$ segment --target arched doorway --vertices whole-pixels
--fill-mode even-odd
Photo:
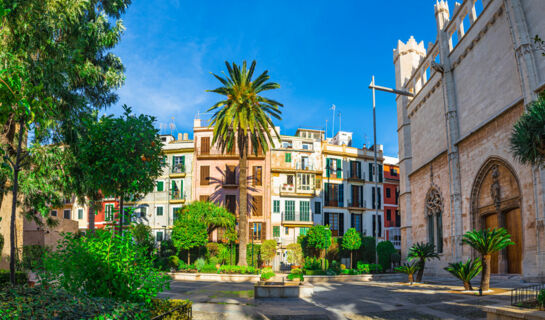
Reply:
[[[518,274],[522,273],[522,258],[523,253],[522,236],[521,196],[519,183],[514,171],[508,163],[502,159],[494,157],[487,160],[479,171],[473,185],[472,194],[472,223],[474,229],[493,228],[504,227],[511,235],[512,240],[515,244],[500,252],[492,256],[491,267],[491,273],[513,273]]]

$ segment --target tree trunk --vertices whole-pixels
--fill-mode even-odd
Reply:
[[[13,174],[12,204],[10,227],[10,279],[12,286],[16,285],[15,272],[16,254],[15,233],[16,225],[15,227],[16,219],[17,202],[18,190],[18,177],[20,169],[21,161],[24,159],[21,155],[22,151],[23,131],[23,127],[24,121],[22,118],[19,124],[19,138],[17,150],[15,158],[15,163],[12,163]]]
[[[413,276],[414,278],[413,274],[408,274],[408,280],[411,285],[414,281]]]
[[[421,259],[418,264],[419,264],[420,267],[417,273],[416,282],[422,282],[423,274],[425,266],[425,260]]]
[[[94,233],[95,227],[95,217],[94,210],[91,208],[89,208],[88,213],[88,230],[92,233]]]
[[[350,269],[353,269],[353,259],[352,261],[353,255],[353,250],[351,250],[350,253]]]
[[[469,290],[469,291],[473,290],[470,282],[464,282],[464,288],[465,290]]]
[[[491,255],[489,254],[485,254],[483,255],[482,256],[482,271],[481,284],[481,288],[482,292],[488,291],[489,289],[490,275],[491,270],[490,269]]]
[[[247,148],[245,143],[242,145],[239,144],[239,148],[242,148],[241,153],[239,176],[239,227],[239,257],[238,266],[247,266],[247,248],[249,227],[248,226],[248,208],[247,185]]]
[[[187,249],[187,259],[188,263],[186,264],[190,265],[190,249]]]
[[[125,197],[121,196],[119,202],[119,234],[122,235],[123,235],[123,230],[124,214],[123,210],[124,204],[124,198]]]

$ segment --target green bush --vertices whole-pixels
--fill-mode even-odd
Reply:
[[[359,254],[363,262],[368,263],[375,263],[376,257],[376,245],[375,238],[367,236],[363,236],[365,237],[362,237],[362,244],[359,250]]]
[[[299,279],[300,282],[303,282],[304,280],[303,270],[302,270],[298,268],[293,268],[290,273],[287,277],[287,279],[291,281],[292,280]]]
[[[160,319],[165,320],[191,320],[191,316],[192,302],[188,300],[166,299],[153,299],[151,303],[150,312],[152,317],[157,317],[170,311],[175,310],[175,311]]]
[[[542,308],[545,308],[545,289],[542,289],[539,293],[537,298],[538,302]]]
[[[170,267],[176,270],[179,270],[180,264],[180,260],[178,256],[174,255],[168,258],[169,264]]]
[[[23,268],[27,270],[34,270],[43,269],[43,258],[45,254],[51,252],[50,248],[38,245],[28,245],[23,247]]]
[[[170,266],[169,257],[159,257],[154,260],[153,264],[156,269],[167,272],[170,271]]]
[[[397,251],[394,246],[390,241],[383,241],[377,244],[377,252],[379,263],[382,267],[383,270],[389,270],[391,267],[391,258],[392,254],[397,253]]]
[[[206,264],[201,268],[200,272],[205,273],[217,273],[218,269],[217,269],[215,264]]]
[[[352,275],[358,275],[362,273],[360,272],[356,269],[345,269],[341,271],[341,274]]]
[[[0,291],[0,319],[94,319],[98,320],[111,319],[151,319],[150,314],[143,305],[138,303],[124,302],[109,298],[91,297],[83,295],[74,295],[69,293],[62,289],[53,288],[45,289],[42,286],[31,288],[23,286],[20,287],[3,287]]]
[[[287,245],[287,259],[288,263],[295,265],[300,266],[303,264],[303,251],[301,245],[298,243],[292,243]]]
[[[177,255],[177,250],[174,245],[173,241],[170,239],[166,240],[161,241],[160,245],[159,256],[162,257],[169,257],[173,255]]]
[[[195,267],[197,270],[197,271],[201,272],[202,268],[204,267],[206,263],[205,259],[201,258],[198,258],[195,262]]]
[[[170,277],[154,268],[151,259],[143,249],[133,245],[132,233],[128,231],[122,235],[112,233],[106,230],[97,230],[93,233],[78,238],[68,233],[57,247],[57,251],[46,255],[44,262],[45,269],[39,276],[46,282],[55,280],[59,285],[70,293],[76,295],[82,293],[95,297],[107,297],[123,301],[140,302],[148,302],[160,292],[169,287]]]
[[[321,260],[317,258],[311,257],[307,257],[305,260],[303,268],[305,270],[320,270],[322,269]]]
[[[341,264],[338,262],[334,260],[331,263],[330,267],[328,269],[332,270],[333,271],[337,274],[340,274],[341,270]]]
[[[227,264],[231,262],[232,258],[234,262],[236,258],[236,253],[234,256],[230,247],[223,244],[218,244],[218,253],[217,257],[219,265],[220,264]],[[237,251],[235,250],[234,250],[232,251]]]
[[[329,269],[325,271],[326,275],[330,276],[334,276],[338,274],[338,273],[331,269]]]
[[[256,274],[258,270],[258,269],[251,266],[247,266],[227,265],[222,265],[219,270],[218,272],[220,273],[227,274]]]
[[[207,253],[209,257],[215,257],[218,255],[219,251],[219,247],[217,243],[213,242],[210,242],[206,244],[206,247]]]
[[[189,265],[182,261],[180,261],[179,271],[191,272],[195,272],[197,270],[195,266],[196,265],[190,264]]]
[[[252,260],[252,244],[248,244],[247,247],[247,262],[248,266],[259,267],[261,260],[260,252],[261,246],[262,245],[257,244],[253,244],[254,251],[253,252],[253,263]]]
[[[268,264],[268,265],[272,264],[272,262],[276,255],[277,242],[274,240],[264,240],[262,244],[260,250],[260,255],[264,262]]]
[[[357,270],[361,273],[365,274],[374,273],[378,273],[383,272],[383,269],[381,265],[377,264],[367,264],[360,261],[357,264]]]
[[[8,270],[0,270],[0,287],[2,287],[10,283],[10,271]],[[16,271],[15,274],[16,284],[22,285],[26,284],[28,280],[27,273],[25,272],[20,271]]]
[[[208,260],[208,263],[206,264],[214,265],[214,266],[218,264],[219,264],[219,260],[215,255],[214,257],[210,257]]]
[[[326,274],[325,271],[321,270],[304,270],[304,274],[307,275],[324,275]]]
[[[261,274],[260,278],[262,281],[266,281],[274,277],[275,275],[275,274],[271,268],[265,268],[261,270]]]

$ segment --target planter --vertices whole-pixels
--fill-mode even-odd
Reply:
[[[536,309],[529,309],[514,307],[502,307],[488,306],[483,308],[487,315],[487,320],[501,320],[517,319],[540,320],[545,320],[545,311],[541,311]]]
[[[299,281],[275,282],[264,282],[260,281],[255,284],[254,289],[254,296],[256,299],[273,298],[299,298],[308,297],[312,296],[313,292],[313,285],[306,283],[301,284]]]

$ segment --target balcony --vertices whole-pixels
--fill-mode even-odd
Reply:
[[[384,232],[385,236],[386,240],[390,240],[396,249],[401,249],[401,232],[399,227],[389,227],[384,229],[385,233]]]
[[[223,152],[216,148],[197,148],[195,151],[197,157],[201,159],[215,159],[219,158],[224,159],[239,159],[240,157],[239,152],[238,154],[238,149],[233,148],[230,152]],[[264,159],[266,155],[262,152],[258,152],[256,156],[252,151],[248,155],[248,159]]]
[[[281,187],[281,193],[295,193],[295,185],[293,184],[283,184]]]
[[[313,223],[310,212],[282,212],[282,224],[285,225],[313,225]]]
[[[355,199],[356,200],[349,201],[348,203],[348,207],[349,209],[358,210],[356,209],[362,210],[366,209],[366,202],[365,200],[361,200]]]
[[[295,168],[296,170],[309,171],[314,171],[315,169],[315,167],[313,163],[305,162],[301,161],[297,161],[295,164]]]
[[[176,204],[177,203],[185,203],[186,201],[186,194],[179,191],[180,190],[176,190],[172,192],[171,191],[169,202],[172,203]]]
[[[296,185],[294,184],[282,184],[280,188],[280,195],[287,196],[314,196],[315,194],[315,189],[313,185],[300,185],[296,187]]]
[[[185,165],[181,164],[176,164],[170,168],[170,172],[169,176],[172,178],[174,178],[185,177],[186,173],[185,169],[186,171]]]
[[[238,188],[239,184],[236,178],[237,177],[230,177],[228,176],[222,180],[222,186],[225,188]]]
[[[346,179],[350,182],[365,182],[365,181],[364,177],[357,174],[352,174]]]
[[[327,207],[333,207],[344,208],[344,201],[332,200],[326,200],[324,206]]]

